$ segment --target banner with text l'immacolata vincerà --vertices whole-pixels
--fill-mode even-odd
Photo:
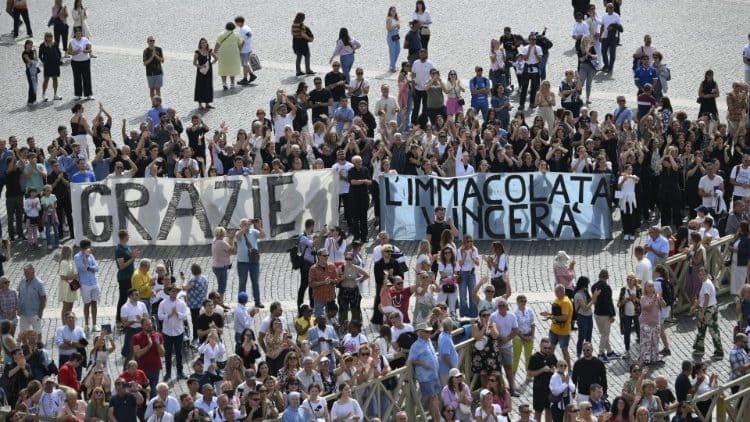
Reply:
[[[438,204],[446,208],[446,219],[452,219],[461,235],[467,233],[479,240],[516,239],[610,239],[612,224],[608,175],[579,173],[530,172],[526,173],[481,174],[450,178],[423,176],[384,175],[380,180],[381,224],[394,240],[416,240],[424,238],[427,227],[434,219],[434,211]]]
[[[289,173],[280,175],[214,177],[197,179],[137,178],[108,179],[93,183],[71,184],[71,190],[76,240],[88,239],[99,245],[114,245],[118,242],[117,231],[126,228],[130,233],[129,245],[203,245],[212,243],[214,227],[220,226],[230,229],[238,227],[240,219],[259,217],[269,238],[284,239],[302,233],[304,220],[311,218],[320,226],[327,224],[331,226],[338,224],[339,176],[333,169]]]

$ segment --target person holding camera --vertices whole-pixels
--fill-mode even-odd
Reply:
[[[524,110],[525,107],[527,92],[530,104],[530,108],[536,108],[535,104],[536,94],[540,86],[540,74],[539,67],[543,54],[542,48],[536,44],[537,32],[532,32],[528,38],[528,45],[522,46],[518,48],[518,54],[524,58],[525,63],[523,69],[523,78],[520,83],[519,106],[519,110]],[[531,86],[530,92],[529,85]]]

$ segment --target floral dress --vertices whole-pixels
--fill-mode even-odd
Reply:
[[[494,372],[498,369],[496,355],[495,342],[490,338],[489,331],[485,326],[485,338],[475,341],[471,354],[471,364],[472,372],[476,374],[487,374]]]

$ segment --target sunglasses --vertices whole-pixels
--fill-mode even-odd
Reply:
[[[163,409],[164,407],[165,406],[158,405],[157,406],[153,406],[154,409]]]

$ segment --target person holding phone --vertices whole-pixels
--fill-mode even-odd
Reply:
[[[253,297],[256,308],[264,308],[260,298],[259,274],[260,268],[260,255],[258,245],[258,240],[266,237],[261,218],[257,217],[252,219],[244,218],[240,220],[240,228],[234,236],[234,244],[233,251],[237,253],[237,267],[239,282],[239,292],[246,292],[248,275],[250,277]],[[220,285],[220,293],[223,293]]]

